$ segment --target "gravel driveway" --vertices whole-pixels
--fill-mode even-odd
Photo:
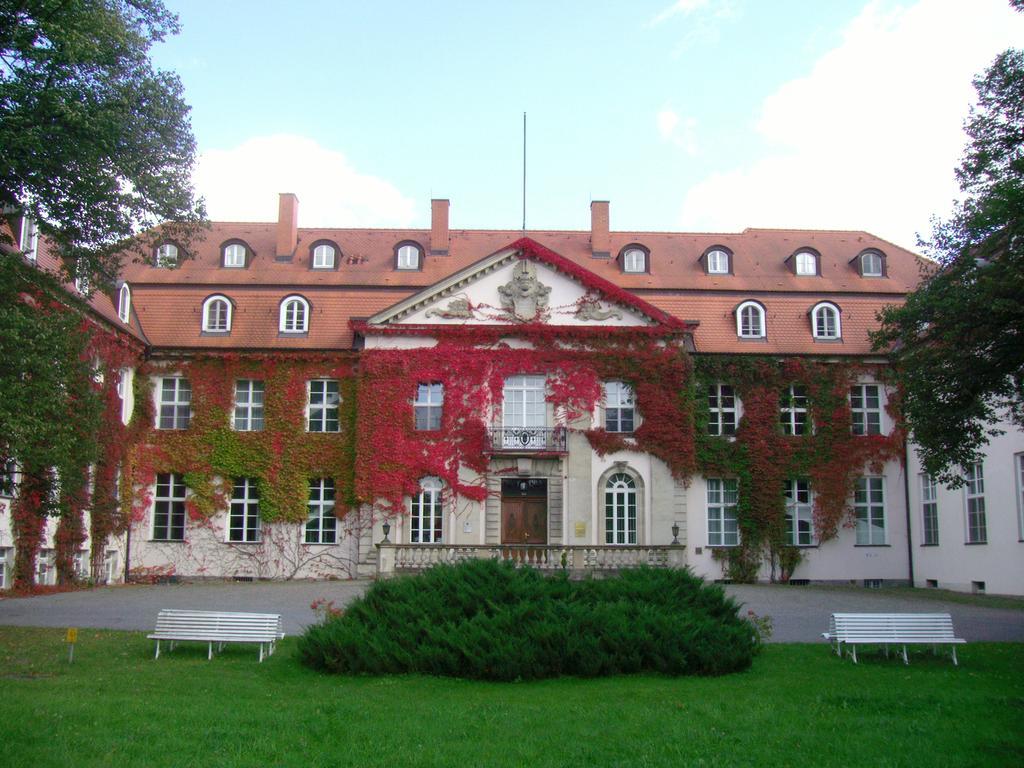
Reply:
[[[152,631],[158,609],[167,608],[206,610],[230,610],[281,613],[287,634],[294,635],[316,618],[309,604],[320,597],[342,606],[363,593],[370,581],[209,583],[116,586],[28,598],[0,598],[0,625],[103,628]],[[830,612],[947,612],[952,615],[956,633],[969,641],[1024,641],[1024,609],[997,608],[916,596],[910,590],[880,591],[853,588],[797,587],[774,585],[739,585],[726,587],[729,593],[760,616],[772,616],[774,642],[822,642],[819,634],[827,629]]]

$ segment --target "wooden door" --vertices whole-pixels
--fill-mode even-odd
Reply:
[[[502,544],[547,544],[547,504],[545,498],[502,498]]]

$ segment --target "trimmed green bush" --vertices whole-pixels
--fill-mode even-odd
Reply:
[[[718,675],[748,669],[761,641],[753,624],[738,616],[738,605],[718,586],[706,584],[688,571],[639,568],[608,578],[570,581],[564,573],[546,577],[535,570],[489,560],[475,560],[452,566],[438,565],[420,575],[377,582],[342,614],[308,628],[298,643],[302,663],[323,671],[358,674],[413,673],[507,681],[571,675],[587,677],[648,672],[670,675]]]

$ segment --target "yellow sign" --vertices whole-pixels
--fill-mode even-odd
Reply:
[[[577,538],[581,538],[585,537],[586,533],[586,522],[575,522],[575,535]]]
[[[77,643],[78,629],[76,628],[68,628],[66,634],[66,642],[71,643]]]

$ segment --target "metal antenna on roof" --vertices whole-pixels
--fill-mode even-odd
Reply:
[[[526,113],[524,110],[523,117],[523,162],[522,183],[523,187],[522,198],[522,228],[525,233],[526,227]]]

